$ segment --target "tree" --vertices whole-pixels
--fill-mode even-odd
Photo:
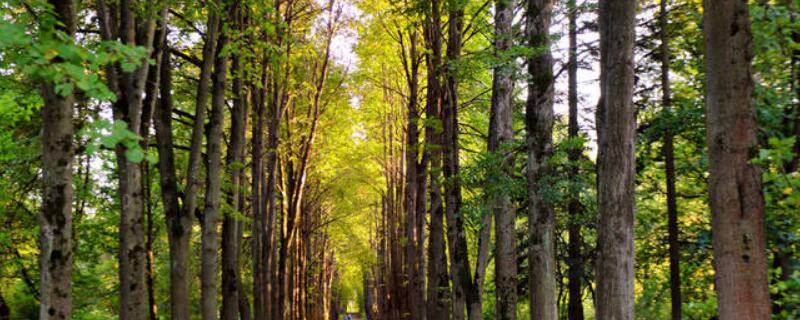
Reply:
[[[410,300],[419,298],[423,293],[422,288],[416,286],[422,284],[421,260],[424,249],[424,224],[427,200],[427,160],[424,154],[418,161],[420,135],[418,125],[420,121],[419,109],[419,72],[421,56],[417,48],[419,40],[416,29],[412,29],[408,31],[408,43],[405,39],[406,35],[402,30],[398,31],[398,38],[401,48],[401,58],[408,95],[407,102],[405,156],[406,170],[405,174],[406,186],[404,203],[406,216],[405,272],[402,276],[407,277],[412,288],[406,288],[405,295],[399,292],[395,293],[397,303],[395,307],[398,313],[405,312],[406,304],[412,304]],[[400,254],[395,253],[391,257],[399,260],[394,263],[399,264]],[[416,304],[417,310],[422,307]]]
[[[528,95],[526,107],[526,119],[528,160],[527,165],[528,195],[528,231],[530,236],[529,253],[529,286],[531,319],[555,320],[558,316],[555,277],[556,268],[554,211],[549,199],[544,195],[549,171],[548,161],[552,153],[553,109],[553,86],[554,82],[552,58],[549,45],[549,31],[553,2],[548,0],[528,0],[526,10],[526,28],[528,45],[533,52],[528,58]]]
[[[441,149],[442,141],[441,123],[442,119],[443,89],[441,78],[443,67],[441,54],[442,40],[440,4],[438,0],[429,1],[425,9],[424,37],[426,45],[427,84],[425,142],[425,153],[424,158],[429,161],[429,175],[430,215],[428,253],[428,267],[427,310],[420,308],[412,309],[412,313],[418,309],[418,318],[423,319],[426,315],[432,319],[444,319],[449,318],[449,279],[447,273],[447,261],[445,251],[444,211],[442,195],[442,153]],[[423,296],[414,291],[411,296],[416,296],[418,301]]]
[[[76,97],[70,92],[59,92],[56,83],[45,82],[41,86],[41,94],[44,101],[42,117],[45,124],[42,131],[42,203],[39,238],[40,246],[40,319],[72,319],[72,293],[73,235],[72,210],[73,192],[72,177],[74,152],[73,143],[73,107]],[[56,39],[59,31],[69,40],[73,37],[77,28],[76,5],[73,1],[51,1],[53,16],[47,16],[42,24],[40,33],[43,38]]]
[[[507,153],[508,144],[512,141],[513,136],[512,121],[512,110],[514,61],[507,55],[513,41],[512,25],[514,6],[511,0],[496,0],[495,5],[495,54],[499,60],[493,70],[492,103],[490,116],[491,121],[488,150],[504,158],[503,175],[509,176],[513,161],[512,155]],[[511,320],[516,319],[517,290],[516,285],[517,276],[516,249],[515,212],[508,194],[489,195],[491,208],[495,218],[496,250],[495,254],[497,302],[497,318],[503,320]]]
[[[226,320],[236,320],[239,315],[240,304],[243,303],[249,310],[249,304],[243,293],[241,285],[241,276],[239,264],[243,226],[242,219],[237,215],[244,214],[246,202],[245,193],[245,156],[246,134],[248,123],[248,113],[247,94],[244,87],[244,70],[241,57],[234,54],[231,58],[232,89],[233,97],[233,108],[231,114],[231,135],[226,160],[227,173],[230,177],[229,195],[227,202],[231,209],[224,214],[222,230],[222,254],[221,258],[222,268],[222,300],[221,319]],[[234,7],[234,32],[241,33],[243,28],[243,9]],[[241,39],[236,39],[233,44],[238,44]]]
[[[212,75],[212,98],[211,111],[207,139],[207,155],[208,159],[206,179],[206,194],[205,205],[201,220],[202,224],[201,285],[201,310],[203,319],[217,319],[217,303],[218,239],[218,227],[222,186],[221,174],[222,170],[222,134],[225,117],[224,112],[225,106],[228,59],[222,51],[227,43],[227,35],[220,27],[214,58],[214,71]]]
[[[634,52],[636,2],[628,0],[601,1],[599,11],[601,68],[600,73],[601,96],[596,115],[598,142],[597,173],[598,207],[598,237],[597,292],[598,296],[597,315],[598,319],[634,319],[634,261],[633,234],[635,202],[634,192],[635,184],[634,143],[636,122],[633,101],[634,71]]]
[[[186,186],[184,192],[179,192],[175,158],[175,146],[172,123],[173,106],[172,95],[172,68],[170,54],[166,50],[161,64],[160,97],[157,109],[154,114],[154,122],[159,158],[160,186],[167,224],[170,256],[170,297],[171,315],[173,319],[190,319],[189,280],[189,261],[192,220],[196,210],[196,186],[199,182],[197,174],[201,167],[202,144],[211,75],[217,42],[218,16],[212,11],[209,15],[206,36],[202,51],[203,59],[200,63],[200,76],[195,99],[195,113],[192,128],[188,163],[186,174]]]
[[[459,63],[462,47],[464,23],[464,8],[466,4],[456,0],[448,0],[446,4],[448,15],[448,32],[443,94],[442,117],[442,135],[443,169],[445,197],[445,209],[447,225],[447,237],[450,262],[450,277],[452,284],[453,318],[457,320],[464,320],[465,307],[469,319],[474,320],[480,319],[482,314],[482,305],[478,285],[474,283],[470,270],[468,246],[464,224],[463,200],[461,190],[462,186],[460,174],[458,109],[459,105],[458,85],[459,81]],[[481,230],[490,230],[489,222],[481,225]],[[483,247],[486,248],[487,240],[484,235]],[[487,215],[490,222],[491,216]]]
[[[569,218],[567,227],[568,237],[568,255],[567,259],[568,271],[568,320],[584,320],[582,284],[584,274],[583,245],[582,228],[580,219],[582,211],[582,206],[578,197],[571,193],[568,197],[567,209]],[[577,73],[578,69],[577,48],[577,31],[578,8],[575,0],[568,0],[567,6],[568,22],[568,64],[567,69],[568,77],[568,139],[579,139],[578,106],[578,92]],[[569,179],[574,182],[580,177],[578,170],[582,149],[575,147],[568,150],[569,172]]]
[[[670,279],[672,320],[682,320],[680,274],[680,256],[678,219],[675,179],[674,135],[671,128],[667,126],[664,133],[663,148],[667,189],[668,241],[669,245]],[[670,68],[668,23],[669,23],[667,0],[662,0],[660,4],[659,27],[659,33],[661,44],[661,82],[663,111],[667,116],[671,116],[671,92],[669,72]]]
[[[148,314],[146,299],[144,233],[142,170],[141,162],[143,155],[136,151],[137,143],[118,143],[115,148],[119,183],[118,190],[121,206],[119,237],[120,319],[145,319]],[[143,46],[148,53],[153,47],[157,17],[163,19],[166,15],[166,6],[153,2],[145,6],[150,13],[147,17],[138,16],[137,11],[138,1],[123,1],[111,4],[100,0],[97,4],[101,37],[107,41],[118,41],[123,44],[133,46]],[[142,124],[147,122],[142,119],[143,91],[151,66],[142,59],[140,65],[132,69],[125,67],[120,63],[108,67],[106,71],[108,86],[118,97],[112,108],[114,119],[127,125],[127,130],[135,137],[141,136]]]
[[[757,143],[753,77],[751,62],[753,55],[751,30],[747,3],[739,1],[705,1],[703,10],[706,77],[706,90],[705,97],[708,152],[709,156],[709,199],[712,216],[715,280],[720,319],[769,319],[771,312],[767,272],[765,215],[760,168],[750,163]]]

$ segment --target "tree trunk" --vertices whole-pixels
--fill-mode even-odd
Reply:
[[[663,151],[665,166],[667,201],[668,232],[670,273],[671,313],[671,319],[676,320],[682,319],[681,300],[680,263],[679,230],[678,226],[677,211],[676,177],[675,168],[673,133],[670,125],[665,126]],[[672,121],[671,98],[671,91],[669,73],[670,68],[668,21],[667,0],[661,0],[659,22],[661,46],[661,79],[663,112],[669,121]]]
[[[442,44],[440,4],[438,0],[433,0],[428,3],[430,7],[426,14],[425,21],[426,58],[427,70],[426,124],[425,131],[425,149],[426,157],[430,162],[429,177],[430,213],[427,279],[427,308],[423,307],[424,297],[420,292],[412,292],[411,295],[417,297],[417,309],[412,308],[412,313],[418,313],[411,318],[418,319],[425,319],[426,315],[431,319],[449,319],[449,284],[445,246],[444,216],[441,189],[442,152],[440,148],[442,141],[439,127],[432,124],[436,121],[441,121],[442,91],[440,76],[442,72],[441,49]],[[414,288],[421,290],[424,284],[419,282]],[[420,280],[423,272],[418,270]]]
[[[251,175],[252,183],[251,187],[252,239],[253,291],[253,315],[255,320],[264,320],[271,314],[272,300],[270,293],[267,289],[268,275],[267,271],[268,265],[263,257],[264,251],[263,247],[270,241],[266,236],[265,210],[263,195],[263,163],[265,108],[265,88],[251,84],[251,94],[254,123],[251,135]],[[266,70],[261,69],[262,84],[266,75]],[[266,65],[266,61],[262,61],[262,66]]]
[[[159,20],[154,38],[153,49],[150,56],[154,62],[145,85],[145,96],[143,104],[142,121],[140,128],[142,138],[139,143],[146,155],[149,151],[150,139],[150,128],[153,122],[153,116],[158,103],[160,79],[161,74],[160,69],[164,53],[166,34],[166,20]],[[146,278],[149,316],[151,320],[158,320],[158,315],[155,282],[155,258],[153,248],[156,235],[155,222],[153,216],[152,187],[152,172],[150,163],[144,161],[142,165],[144,172],[144,199],[146,226],[146,241],[145,245],[146,255]]]
[[[506,154],[506,146],[513,140],[512,116],[514,61],[503,56],[511,47],[513,42],[512,19],[513,21],[514,2],[510,0],[497,0],[495,10],[495,55],[501,57],[501,61],[493,70],[492,104],[489,146],[489,152],[496,153],[506,159],[504,165],[501,169],[503,175],[510,178],[513,162],[511,154]],[[497,318],[501,320],[516,320],[517,283],[515,212],[509,194],[489,195],[491,210],[495,217],[496,252],[495,256],[496,276],[496,300]]]
[[[72,166],[74,155],[73,139],[74,133],[73,122],[73,106],[76,98],[71,94],[62,95],[56,92],[55,84],[43,83],[41,93],[44,103],[42,110],[43,127],[42,132],[42,202],[39,239],[40,251],[39,255],[40,271],[40,319],[72,319],[71,278],[73,261],[72,208],[73,195],[72,174]],[[72,38],[76,29],[76,4],[72,1],[50,1],[56,15],[42,27],[42,32],[52,37],[57,29]],[[8,309],[3,300],[2,307]]]
[[[452,312],[454,320],[463,320],[465,307],[470,320],[477,320],[481,318],[482,312],[482,306],[478,286],[473,283],[468,256],[468,249],[463,216],[461,211],[462,201],[458,144],[458,63],[461,53],[464,10],[464,4],[458,1],[447,1],[448,15],[448,38],[446,56],[448,65],[445,71],[444,103],[442,109],[443,136],[442,147],[444,158],[443,170],[445,181],[444,186],[445,192],[447,231],[450,259],[450,276],[453,286],[453,308]]]
[[[761,170],[750,162],[757,150],[754,90],[751,62],[753,56],[752,40],[747,3],[742,0],[704,1],[704,26],[706,78],[706,117],[709,152],[709,199],[712,216],[712,226],[714,253],[715,285],[717,293],[719,317],[723,319],[769,319],[771,310],[768,286],[764,200],[762,192]]]
[[[204,211],[202,217],[202,235],[201,240],[202,244],[201,265],[201,310],[202,318],[208,320],[217,319],[217,291],[218,251],[219,247],[218,238],[218,229],[221,194],[222,131],[224,126],[225,96],[227,72],[227,58],[220,53],[226,44],[227,38],[223,31],[220,35],[214,57],[214,67],[211,111],[207,139],[207,149],[208,163],[206,179],[206,194]]]
[[[584,264],[582,251],[583,243],[581,232],[581,224],[582,208],[579,197],[572,193],[568,198],[567,208],[569,217],[568,224],[568,256],[567,260],[568,268],[568,320],[584,320],[583,305],[582,284],[584,271],[583,264]],[[569,43],[568,52],[568,138],[577,140],[579,133],[578,112],[577,75],[578,68],[577,53],[577,24],[578,10],[575,0],[568,0],[567,8],[568,12],[568,38]],[[579,176],[579,162],[582,152],[582,148],[573,148],[568,151],[568,160],[570,164],[569,175],[571,181],[576,182]]]
[[[418,121],[419,123],[418,101],[419,85],[418,78],[419,68],[416,33],[412,31],[409,35],[408,49],[402,41],[404,35],[400,33],[402,56],[408,92],[405,152],[406,170],[405,174],[406,182],[406,189],[404,202],[406,215],[405,228],[406,241],[405,246],[405,273],[401,266],[400,252],[393,252],[391,256],[392,263],[397,265],[392,271],[408,279],[409,284],[406,288],[405,300],[402,298],[400,281],[395,280],[391,282],[396,285],[392,312],[397,312],[397,317],[405,312],[406,302],[411,310],[420,310],[419,301],[412,301],[424,294],[421,287],[417,287],[423,274],[420,267],[421,257],[418,253],[423,249],[419,244],[424,242],[419,219],[423,219],[426,206],[426,176],[427,162],[425,154],[418,164],[419,136]],[[395,205],[395,201],[391,201],[388,211],[396,215],[400,213],[395,208],[403,207]],[[389,199],[394,198],[393,194],[386,194]],[[396,278],[397,274],[392,274]],[[398,184],[397,189],[401,188]],[[390,141],[394,140],[390,137]]]
[[[148,315],[145,275],[146,269],[142,175],[142,167],[139,161],[133,161],[126,156],[128,148],[119,143],[115,148],[119,183],[119,194],[121,211],[119,233],[120,241],[119,248],[120,308],[119,315],[121,320],[136,319],[146,319]],[[161,8],[160,17],[153,15],[141,21],[135,14],[138,4],[131,1],[121,1],[109,8],[104,1],[98,1],[98,14],[102,38],[107,41],[118,41],[126,45],[143,46],[148,53],[153,48],[156,20],[166,18],[166,7]],[[143,90],[151,67],[144,58],[132,72],[126,72],[117,64],[107,67],[108,87],[117,94],[118,99],[113,106],[113,116],[116,121],[125,121],[128,125],[128,130],[137,135],[141,135],[143,116]],[[118,14],[110,14],[118,6]]]
[[[635,184],[634,144],[635,132],[635,117],[632,99],[634,80],[633,50],[635,39],[634,23],[636,12],[636,2],[632,0],[613,0],[601,2],[599,16],[601,56],[601,96],[597,112],[598,155],[597,160],[598,221],[598,242],[597,289],[598,296],[597,315],[598,319],[632,320],[634,313],[634,269],[633,234],[635,202],[634,192]]]
[[[527,0],[526,28],[529,45],[536,53],[528,58],[528,93],[526,109],[527,148],[528,154],[527,170],[529,205],[528,231],[530,236],[530,246],[528,250],[530,307],[530,320],[556,320],[558,316],[556,286],[555,282],[556,270],[554,222],[554,211],[551,203],[545,197],[542,190],[550,170],[547,164],[552,153],[553,105],[554,84],[552,55],[550,51],[549,31],[553,6],[552,0]]]
[[[581,231],[581,219],[582,208],[579,197],[571,195],[568,200],[568,211],[569,215],[568,232],[568,320],[584,320],[583,305],[582,284],[584,271],[582,250],[583,242]],[[575,139],[579,135],[578,112],[577,77],[578,64],[577,59],[577,25],[578,9],[574,0],[569,0],[568,7],[569,24],[568,79],[568,106],[569,110],[568,133],[570,139]],[[573,148],[568,151],[568,160],[570,164],[570,181],[576,181],[578,177],[579,160],[583,151],[579,148]]]
[[[234,211],[226,213],[223,218],[222,237],[222,302],[221,319],[226,320],[238,320],[241,293],[239,263],[239,255],[242,232],[242,225],[240,215],[244,213],[244,200],[242,188],[243,176],[243,166],[245,162],[244,152],[247,126],[247,97],[243,86],[241,61],[239,55],[232,55],[231,73],[234,77],[232,82],[233,100],[233,105],[231,125],[231,136],[226,161],[227,171],[230,176],[230,196],[227,202]],[[241,10],[236,9],[235,17],[237,29],[241,30]]]
[[[154,113],[154,123],[159,159],[158,166],[160,174],[160,187],[164,210],[167,222],[167,232],[169,245],[170,265],[170,310],[172,319],[189,319],[189,290],[188,267],[189,241],[191,237],[191,216],[180,208],[175,163],[174,147],[171,122],[173,109],[171,95],[172,68],[169,51],[165,50],[163,54],[160,70],[160,97],[158,105]]]
[[[277,149],[280,143],[279,132],[282,114],[289,96],[288,79],[290,71],[290,60],[292,45],[291,37],[294,0],[287,0],[281,25],[276,32],[279,38],[278,47],[285,45],[284,58],[286,63],[280,64],[273,71],[271,99],[269,105],[267,155],[265,170],[267,176],[263,199],[265,203],[267,212],[267,218],[265,222],[267,227],[267,238],[271,237],[273,227],[277,218],[278,205],[276,200],[277,190],[277,166],[278,160]],[[277,308],[275,318],[287,318],[291,311],[287,306],[287,296],[289,288],[289,275],[286,274],[288,265],[287,261],[290,238],[285,227],[279,238],[281,245],[279,249],[278,272],[279,285],[277,299],[274,303],[274,307]],[[276,3],[276,13],[280,16],[281,10],[280,1]],[[270,255],[266,251],[264,256]]]
[[[170,259],[170,304],[171,318],[179,320],[190,319],[189,278],[189,256],[192,225],[192,216],[195,212],[197,174],[201,165],[203,131],[211,71],[216,41],[218,18],[213,14],[209,17],[207,38],[203,48],[203,62],[201,66],[201,76],[197,91],[195,121],[192,134],[191,148],[189,152],[189,164],[187,170],[187,184],[184,193],[179,192],[177,173],[175,165],[174,142],[172,130],[172,68],[166,43],[163,44],[164,49],[160,70],[160,100],[154,114],[157,145],[159,153],[159,167],[162,198],[167,224]]]
[[[197,208],[197,187],[200,183],[198,176],[201,168],[203,140],[205,125],[206,111],[208,104],[211,81],[216,53],[217,41],[220,19],[218,15],[211,10],[207,24],[207,30],[202,51],[202,59],[200,69],[200,76],[195,99],[195,121],[193,125],[189,158],[189,168],[187,172],[187,179],[185,189],[183,193],[183,210],[190,216],[195,215],[199,216],[199,213],[195,212]]]

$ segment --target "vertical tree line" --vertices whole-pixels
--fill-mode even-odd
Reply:
[[[1,273],[0,288],[0,320],[19,316],[20,292],[26,292],[42,320],[118,315],[119,319],[339,319],[360,312],[369,319],[583,319],[592,313],[596,319],[672,318],[789,319],[796,313],[797,248],[798,128],[798,38],[796,4],[711,0],[698,4],[664,0],[652,5],[629,0],[560,3],[549,0],[407,0],[403,1],[211,0],[200,3],[131,0],[80,2],[52,0],[40,3],[14,2],[0,9],[9,20],[0,26],[9,39],[0,40],[1,100],[13,107],[0,110],[0,150],[0,187],[9,186],[9,196],[1,196],[0,230],[36,229],[34,248],[12,242],[27,236],[20,231],[0,234]],[[587,70],[599,81],[593,121],[578,107],[591,92],[580,79]],[[32,157],[14,153],[12,146],[36,146]],[[80,289],[90,284],[98,287],[95,301]],[[38,255],[38,268],[25,263],[29,251]],[[767,36],[774,29],[783,32],[779,42]],[[40,108],[39,116],[11,116]],[[773,70],[787,61],[791,70]],[[584,128],[595,126],[596,139]],[[701,7],[702,15],[685,14]]]

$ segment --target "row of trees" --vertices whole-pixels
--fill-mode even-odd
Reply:
[[[484,17],[487,4],[458,1],[432,1],[391,4],[379,13],[374,26],[393,41],[400,69],[390,71],[383,60],[378,67],[386,75],[372,80],[386,105],[380,114],[389,125],[378,134],[385,147],[381,161],[386,181],[372,245],[378,261],[364,276],[367,318],[476,319],[487,316],[484,295],[487,267],[493,257],[494,300],[490,316],[500,319],[515,319],[519,314],[518,301],[526,302],[530,319],[583,319],[587,260],[595,260],[594,280],[588,280],[597,319],[633,319],[636,305],[634,256],[637,174],[644,171],[637,164],[637,137],[656,124],[664,169],[671,319],[682,319],[681,256],[675,161],[675,128],[646,118],[644,126],[637,128],[638,109],[654,88],[660,89],[660,117],[672,117],[671,56],[670,42],[685,20],[670,21],[671,11],[683,12],[685,4],[647,6],[642,9],[655,19],[638,23],[636,1],[600,1],[597,11],[599,33],[599,49],[588,43],[589,50],[599,50],[600,95],[595,118],[597,134],[596,204],[571,195],[556,196],[560,178],[571,182],[567,192],[580,192],[585,157],[578,118],[578,34],[578,15],[588,7],[578,7],[574,1],[563,4],[563,10],[555,10],[553,1],[500,1],[493,2],[492,32],[471,30]],[[729,1],[704,4],[703,15],[705,98],[708,157],[708,201],[711,212],[718,314],[723,319],[765,319],[780,314],[788,300],[770,302],[766,217],[761,168],[752,161],[759,144],[753,71],[753,37],[747,3]],[[462,56],[465,45],[470,56],[490,49],[491,92],[488,134],[478,139],[487,149],[475,165],[487,171],[478,184],[466,187],[487,211],[472,219],[474,233],[468,234],[464,224],[470,213],[463,205],[463,179],[473,180],[474,172],[461,173],[459,150],[476,146],[472,139],[462,142],[458,136],[471,134],[475,120],[459,118],[458,113],[486,92],[479,93],[473,88],[459,89],[460,82],[480,82],[469,69],[475,58]],[[556,147],[554,135],[564,132],[554,127],[558,66],[568,73],[566,134]],[[568,43],[564,61],[556,66],[551,50],[554,12],[565,12]],[[582,216],[596,206],[596,249],[585,250]],[[658,71],[650,88],[635,79],[648,77],[649,69]],[[514,106],[521,99],[516,88],[524,80],[524,111]],[[528,179],[522,194],[515,189],[521,172]],[[565,226],[558,226],[556,206],[567,214]],[[643,63],[636,64],[637,51],[645,49]],[[524,135],[520,133],[514,119],[523,119]],[[793,261],[777,272],[791,274]],[[641,66],[649,61],[661,64],[659,68]],[[636,34],[640,27],[648,28],[639,39]],[[777,254],[773,258],[776,264],[786,259]],[[476,97],[458,100],[464,92]],[[564,254],[556,250],[557,245],[567,247]],[[568,292],[568,299],[562,305],[562,292]],[[645,154],[648,167],[654,161]],[[518,221],[528,223],[520,231]],[[401,75],[404,82],[391,82]],[[567,266],[559,265],[562,256]]]
[[[97,1],[87,4],[69,0],[37,3],[13,2],[5,9],[8,15],[23,10],[32,17],[3,24],[21,38],[3,44],[4,56],[14,68],[29,60],[38,64],[35,70],[20,70],[25,81],[32,80],[41,84],[42,110],[42,181],[39,286],[40,319],[73,319],[72,278],[75,251],[73,174],[76,153],[87,152],[87,170],[91,170],[90,154],[113,148],[116,161],[112,178],[118,190],[113,194],[119,215],[118,236],[118,314],[121,319],[159,319],[155,282],[155,251],[157,216],[164,216],[169,253],[169,314],[172,319],[192,319],[193,252],[199,253],[199,313],[203,319],[335,318],[341,303],[332,288],[337,272],[328,230],[332,219],[328,186],[318,184],[324,177],[310,168],[319,159],[316,141],[323,113],[343,100],[344,65],[332,63],[331,42],[343,27],[342,5],[333,0],[325,2],[281,0],[270,3],[239,1],[207,1],[198,6],[192,2]],[[90,117],[99,118],[110,109],[113,120],[96,120],[94,125],[75,118],[78,110],[89,110]],[[200,226],[200,243],[193,241],[194,226]],[[76,136],[76,120],[89,140]],[[241,279],[248,265],[253,280]],[[162,208],[163,215],[154,215],[154,208]],[[251,257],[245,265],[241,256]]]
[[[107,1],[9,1],[1,6],[0,41],[0,188],[8,191],[0,199],[0,318],[103,319],[118,315],[120,319],[333,319],[357,308],[369,319],[620,319],[651,318],[792,319],[800,309],[797,251],[800,132],[800,30],[796,2],[662,1],[656,4],[614,0],[557,3],[551,0],[429,0],[385,1],[305,0]],[[581,80],[586,74],[599,79],[598,100],[584,99],[598,84]],[[357,40],[352,52],[343,43]]]

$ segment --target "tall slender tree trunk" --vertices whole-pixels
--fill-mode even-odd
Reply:
[[[42,132],[42,202],[39,240],[40,252],[39,256],[40,272],[40,319],[71,319],[72,315],[71,275],[73,262],[72,207],[73,196],[72,169],[74,154],[73,139],[74,135],[73,118],[75,97],[71,94],[58,94],[53,83],[43,83],[41,93],[44,103],[42,110],[43,125]],[[71,37],[75,34],[76,27],[76,5],[74,1],[49,1],[53,8],[54,17],[48,17],[42,28],[42,32],[54,37],[56,29]],[[2,307],[6,307],[3,300]]]
[[[152,124],[154,111],[157,107],[159,91],[160,73],[159,69],[161,65],[165,35],[165,29],[166,21],[162,20],[158,22],[153,48],[150,57],[155,61],[152,70],[148,73],[148,77],[145,87],[145,96],[143,106],[142,116],[143,120],[140,128],[142,138],[139,143],[145,153],[149,152],[150,138],[150,128]],[[152,188],[152,171],[149,163],[143,162],[141,165],[144,172],[144,205],[146,224],[146,238],[145,243],[146,259],[146,278],[149,316],[150,320],[158,320],[158,313],[156,297],[155,255],[153,249],[156,233],[153,215]]]
[[[446,4],[448,11],[448,36],[446,56],[447,64],[444,71],[445,81],[443,90],[444,102],[442,109],[442,148],[444,156],[443,174],[445,179],[444,186],[445,192],[447,232],[450,260],[450,277],[453,286],[452,291],[453,308],[452,313],[454,320],[463,320],[465,309],[470,320],[477,320],[481,318],[482,312],[482,305],[478,288],[473,282],[468,256],[468,249],[463,216],[461,211],[462,201],[458,144],[458,63],[460,58],[463,36],[464,3],[454,0],[448,0]]]
[[[189,278],[189,256],[192,225],[192,217],[196,209],[196,186],[198,182],[197,173],[200,169],[202,153],[202,143],[211,74],[216,46],[218,18],[213,12],[209,18],[207,32],[203,50],[203,56],[196,100],[196,109],[189,154],[186,190],[179,193],[174,151],[174,140],[172,132],[172,80],[170,58],[166,43],[163,44],[164,49],[160,70],[160,96],[158,107],[154,113],[157,145],[159,153],[159,167],[162,199],[166,217],[170,257],[170,310],[172,319],[190,319]]]
[[[263,247],[271,240],[266,237],[265,209],[263,195],[263,162],[265,111],[265,88],[251,85],[251,95],[254,123],[251,135],[251,175],[252,183],[251,188],[252,240],[253,289],[253,315],[255,320],[265,320],[270,314],[273,303],[270,293],[267,289],[268,275],[268,265],[265,260]],[[266,69],[261,69],[262,84],[266,76]],[[262,61],[262,65],[266,66],[266,61]]]
[[[674,320],[682,319],[681,301],[680,256],[676,185],[673,133],[670,125],[666,125],[664,134],[663,151],[665,166],[667,197],[668,235],[670,271],[671,317]],[[661,80],[663,113],[672,121],[671,98],[671,91],[669,74],[670,66],[669,50],[668,15],[667,0],[661,0],[659,20],[661,47]]]
[[[573,194],[568,197],[568,214],[568,256],[567,260],[568,268],[568,320],[584,320],[582,285],[584,271],[582,250],[583,240],[581,233],[581,225],[582,207],[578,196]],[[578,9],[575,0],[568,0],[567,8],[568,12],[568,38],[569,43],[568,52],[568,137],[575,140],[579,135],[577,79],[578,64],[577,57],[577,25]],[[577,181],[579,174],[579,162],[582,152],[581,148],[573,148],[568,151],[568,160],[570,164],[569,175],[571,181]]]
[[[159,159],[158,166],[160,174],[160,187],[163,205],[167,223],[167,232],[169,245],[170,267],[170,310],[172,319],[189,319],[189,286],[188,269],[189,241],[191,234],[191,216],[181,209],[179,201],[172,130],[172,105],[171,92],[172,70],[169,51],[165,50],[163,54],[160,70],[160,98],[157,107],[154,111],[154,123]]]
[[[450,292],[445,249],[444,210],[441,191],[442,157],[441,145],[443,141],[440,127],[432,124],[442,119],[441,113],[443,93],[443,89],[441,84],[442,64],[441,53],[442,41],[440,4],[439,0],[431,0],[425,18],[427,76],[426,119],[425,138],[426,142],[425,147],[426,157],[430,162],[429,178],[430,212],[427,279],[427,310],[420,304],[417,309],[418,315],[412,318],[425,319],[426,314],[430,319],[449,319],[449,292]],[[423,283],[418,283],[418,289],[422,289]],[[412,293],[420,298],[425,297],[416,293]]]
[[[418,109],[419,77],[419,65],[417,47],[417,34],[412,31],[409,35],[408,48],[403,41],[404,34],[400,33],[402,54],[408,92],[405,152],[406,171],[405,176],[406,180],[404,205],[406,214],[405,227],[406,242],[405,247],[405,261],[402,260],[399,252],[391,252],[392,263],[397,267],[392,269],[392,277],[398,277],[397,273],[407,278],[410,285],[405,288],[405,295],[401,294],[402,289],[400,281],[392,280],[396,291],[392,303],[398,319],[406,307],[415,310],[419,310],[419,305],[414,300],[424,293],[421,286],[417,289],[419,282],[416,277],[422,277],[420,262],[422,258],[419,254],[423,248],[419,245],[424,242],[419,220],[424,218],[424,213],[426,208],[427,160],[424,154],[418,164],[419,138],[418,123],[420,119]],[[396,209],[404,207],[392,200],[389,211],[396,215],[401,212]],[[388,193],[388,199],[396,196]],[[404,261],[405,269],[400,268]],[[396,176],[399,172],[391,173]],[[389,141],[393,141],[391,134]],[[398,183],[397,188],[401,188]],[[393,170],[402,170],[398,168]]]
[[[550,51],[549,31],[553,6],[552,0],[527,0],[526,26],[528,45],[536,52],[528,58],[528,93],[526,109],[527,146],[528,154],[527,171],[529,203],[528,231],[530,236],[530,246],[528,250],[530,307],[530,319],[535,320],[556,320],[558,316],[556,287],[555,224],[553,206],[543,194],[545,178],[549,173],[548,161],[552,153],[553,105],[554,84],[552,55]]]
[[[144,224],[142,166],[139,162],[127,157],[128,148],[119,143],[116,147],[117,168],[119,183],[118,189],[121,211],[119,233],[120,240],[119,249],[119,267],[120,289],[119,316],[121,320],[136,319],[146,319],[148,314],[147,306],[145,274],[146,268]],[[109,5],[102,0],[97,3],[101,37],[107,41],[118,41],[123,44],[144,47],[147,52],[153,49],[156,25],[156,20],[166,18],[166,5],[161,8],[160,16],[152,15],[144,19],[137,17],[136,8],[140,4],[135,1],[122,1]],[[128,130],[137,135],[141,135],[143,118],[143,92],[151,65],[143,58],[139,66],[130,72],[126,72],[117,64],[109,66],[106,73],[109,88],[118,95],[118,99],[113,106],[113,116],[116,121],[126,121]],[[153,4],[142,4],[147,7]]]
[[[290,72],[290,59],[292,47],[291,37],[294,0],[285,0],[285,12],[281,10],[281,1],[276,2],[275,11],[277,15],[282,17],[281,25],[276,32],[279,38],[278,47],[285,46],[283,54],[286,62],[273,70],[273,74],[271,98],[269,105],[267,153],[265,170],[266,176],[266,183],[264,187],[264,197],[267,213],[267,237],[270,237],[276,220],[279,207],[277,201],[277,189],[278,177],[277,172],[278,158],[277,149],[280,143],[279,132],[282,114],[289,96],[288,79]],[[279,285],[277,299],[274,304],[277,313],[275,317],[288,318],[291,310],[287,302],[290,276],[286,274],[288,270],[288,248],[292,239],[285,224],[279,238],[280,242],[278,261],[278,273]],[[284,215],[282,220],[288,221]],[[270,254],[265,252],[265,256]]]
[[[207,139],[207,148],[208,164],[206,178],[206,194],[204,211],[202,217],[202,235],[201,240],[202,244],[201,265],[201,310],[202,318],[208,320],[217,319],[217,291],[218,251],[219,247],[218,238],[218,227],[221,196],[222,146],[222,132],[224,124],[225,97],[227,74],[227,58],[220,53],[228,41],[225,33],[220,30],[220,34],[214,56],[214,67],[211,111]]]
[[[504,56],[513,44],[512,22],[515,2],[510,0],[496,0],[495,15],[495,55],[499,57],[498,65],[493,68],[492,104],[490,129],[489,152],[497,153],[505,159],[502,174],[510,177],[510,171],[513,166],[512,156],[504,150],[513,139],[512,118],[514,60]],[[496,279],[495,278],[497,319],[504,320],[516,320],[517,284],[515,212],[509,194],[499,195],[489,195],[491,210],[495,217],[496,251],[495,255]]]
[[[226,161],[227,171],[230,176],[230,195],[228,202],[233,211],[225,214],[223,219],[222,236],[222,302],[221,319],[226,320],[234,320],[238,319],[242,293],[240,285],[239,257],[242,232],[241,218],[237,216],[244,212],[243,182],[244,174],[243,168],[245,161],[244,152],[247,127],[247,96],[243,84],[243,72],[239,55],[233,55],[231,64],[233,103],[231,126],[231,136]],[[241,32],[242,24],[241,9],[235,9],[236,30]]]
[[[709,199],[712,215],[715,279],[720,319],[769,319],[771,312],[767,271],[765,213],[760,169],[749,162],[757,150],[754,88],[751,62],[753,56],[752,39],[747,2],[734,0],[704,1],[704,26],[706,81],[706,119],[709,150]]]
[[[154,122],[154,116],[159,103],[160,78],[162,74],[160,70],[165,52],[167,19],[159,19],[156,25],[156,30],[153,41],[153,49],[150,56],[154,63],[149,72],[144,91],[145,95],[143,105],[141,129],[140,130],[142,138],[139,143],[145,153],[149,153],[151,135],[150,128]],[[152,168],[148,162],[142,162],[142,167],[144,171],[144,199],[146,226],[146,242],[145,246],[147,262],[146,269],[146,277],[149,315],[151,320],[159,319],[156,293],[155,256],[153,248],[157,232],[153,215],[152,184]]]
[[[598,145],[597,171],[598,209],[598,245],[597,290],[598,296],[597,315],[598,319],[632,320],[634,315],[634,245],[635,173],[634,145],[636,121],[632,98],[634,82],[634,55],[636,0],[609,0],[601,2],[599,15],[601,56],[601,96],[597,111]]]

